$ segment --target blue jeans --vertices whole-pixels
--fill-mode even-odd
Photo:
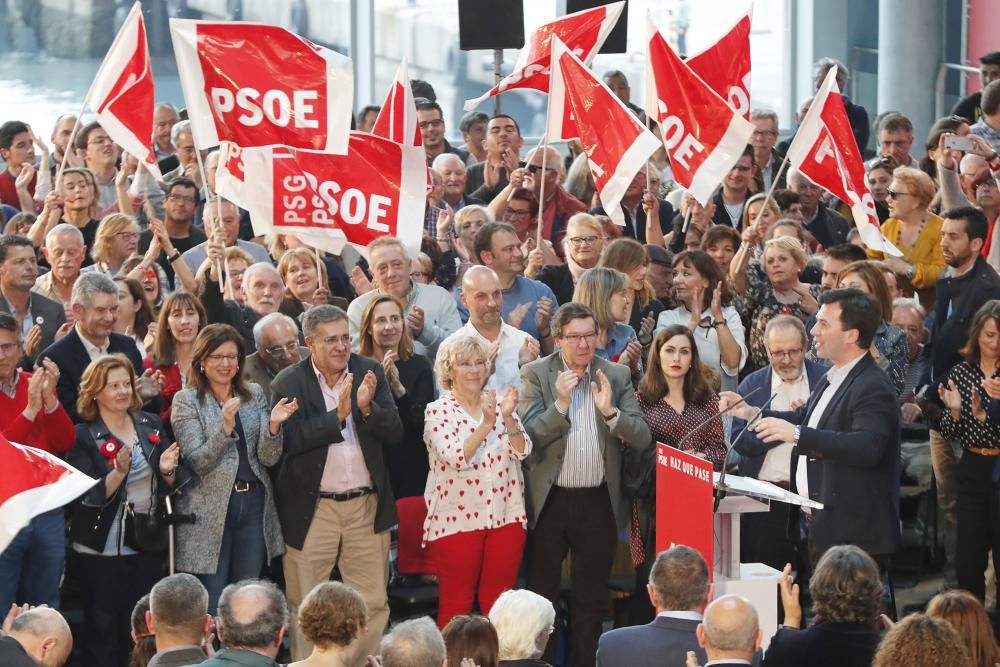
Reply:
[[[212,575],[197,575],[209,593],[209,613],[215,616],[219,597],[224,587],[229,584],[245,579],[259,577],[266,559],[267,550],[263,530],[263,519],[265,500],[265,493],[262,483],[256,482],[251,490],[243,493],[231,492],[229,500],[220,553],[216,573]]]
[[[21,529],[0,556],[0,609],[8,610],[13,603],[37,605],[43,604],[58,609],[60,600],[59,590],[64,567],[65,551],[64,516],[63,508],[58,508],[32,518],[28,525]]]

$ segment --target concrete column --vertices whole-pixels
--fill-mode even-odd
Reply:
[[[934,94],[935,78],[943,54],[944,0],[879,0],[878,53],[878,112],[900,111],[913,121],[915,139],[913,153],[919,153],[919,147],[925,139],[934,120]]]
[[[822,57],[833,57],[847,64],[850,53],[850,39],[848,25],[848,0],[801,0],[790,3],[794,5],[790,18],[792,48],[791,52],[793,65],[791,75],[790,118],[794,120],[794,114],[802,100],[814,94],[813,64]]]
[[[382,97],[376,97],[375,86],[374,30],[375,22],[374,0],[351,0],[351,36],[350,53],[354,66],[354,99],[356,108],[379,101]],[[384,90],[378,94],[383,95]]]

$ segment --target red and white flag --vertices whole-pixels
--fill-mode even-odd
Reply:
[[[512,73],[502,80],[488,92],[479,98],[465,101],[465,111],[471,111],[488,98],[513,89],[529,89],[545,93],[549,91],[551,48],[553,37],[557,37],[588,66],[615,26],[626,3],[620,1],[567,15],[540,26],[532,33],[525,47],[521,49]]]
[[[198,149],[208,149],[228,140],[241,147],[286,146],[299,149],[342,154],[347,150],[353,104],[353,73],[351,60],[345,56],[312,43],[282,28],[264,24],[236,22],[212,22],[170,19],[170,27],[182,89],[191,120],[194,140]]]
[[[398,69],[393,82],[373,126],[371,133],[397,143],[422,147],[423,143],[418,123],[415,101],[411,90],[406,57],[405,56]]]
[[[86,96],[85,102],[96,114],[101,126],[115,142],[127,152],[137,157],[155,177],[161,177],[152,143],[154,107],[154,84],[144,22],[140,4],[137,0],[131,9],[104,59]]]
[[[750,108],[750,87],[751,67],[750,36],[752,13],[752,6],[719,40],[698,53],[689,57],[685,62],[706,84],[727,101],[732,109],[749,120]]]
[[[788,163],[814,183],[850,205],[853,217],[861,238],[869,249],[901,257],[901,252],[882,234],[873,197],[869,188],[862,158],[859,152],[836,80],[836,68],[832,68],[817,92],[787,152]]]
[[[647,116],[659,124],[664,147],[668,154],[675,180],[691,194],[705,206],[716,188],[742,155],[752,135],[754,126],[735,111],[678,57],[651,20],[647,16],[647,65],[645,109]]]
[[[577,137],[582,144],[604,209],[616,224],[624,227],[625,221],[620,205],[623,195],[635,176],[659,147],[660,142],[601,80],[597,79],[589,69],[557,37],[552,39],[551,85],[548,106],[546,136],[549,143]]]
[[[42,450],[12,443],[0,435],[0,503],[0,553],[6,548],[21,528],[27,525],[33,517],[65,505],[79,497],[98,481],[80,472],[57,457]]]
[[[426,164],[423,148],[396,143],[367,133],[352,132],[346,156],[273,148],[239,149],[227,144],[220,160],[216,183],[220,194],[250,212],[255,234],[278,233],[295,235],[308,244],[338,255],[348,242],[362,251],[374,240],[383,236],[398,237],[413,254],[419,251],[423,232],[426,186]]]

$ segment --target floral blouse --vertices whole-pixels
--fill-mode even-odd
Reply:
[[[743,315],[748,328],[749,361],[743,369],[744,375],[769,365],[764,333],[769,320],[779,315],[791,315],[797,317],[805,324],[809,316],[798,303],[788,304],[781,303],[776,299],[772,286],[764,268],[759,261],[751,260],[747,270],[747,288],[737,306]],[[821,285],[809,284],[809,291],[813,298],[819,300]]]
[[[950,410],[944,409],[940,423],[941,434],[946,438],[958,440],[963,448],[1000,449],[1000,425],[994,424],[990,420],[982,421],[973,416],[972,403],[972,390],[977,390],[983,403],[983,407],[985,411],[989,399],[981,385],[985,376],[978,364],[973,365],[967,362],[963,362],[953,367],[947,378],[953,381],[961,396],[960,420],[956,421],[952,418]],[[1000,375],[995,373],[993,377]]]
[[[687,401],[683,411],[679,413],[663,399],[649,404],[636,391],[636,398],[652,435],[653,442],[661,442],[674,448],[682,439],[705,419],[719,413],[719,400],[715,398],[703,405],[696,405]],[[685,444],[685,451],[704,455],[713,465],[716,471],[721,471],[727,453],[723,428],[721,420],[716,420],[693,435]]]
[[[525,431],[525,451],[519,452],[511,445],[498,407],[497,419],[493,429],[471,459],[465,459],[464,444],[482,421],[471,418],[451,393],[427,405],[425,413],[424,440],[428,449],[430,470],[424,494],[428,512],[424,524],[423,543],[461,532],[499,528],[515,522],[527,526],[524,498],[524,485],[520,462],[531,453],[531,441]],[[516,412],[514,418],[523,431],[523,426]]]

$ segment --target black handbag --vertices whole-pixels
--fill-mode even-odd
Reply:
[[[133,503],[128,502],[125,507],[124,543],[131,548],[141,553],[150,554],[156,554],[165,553],[168,548],[169,537],[165,509],[159,501],[153,511],[147,513],[135,511]]]

